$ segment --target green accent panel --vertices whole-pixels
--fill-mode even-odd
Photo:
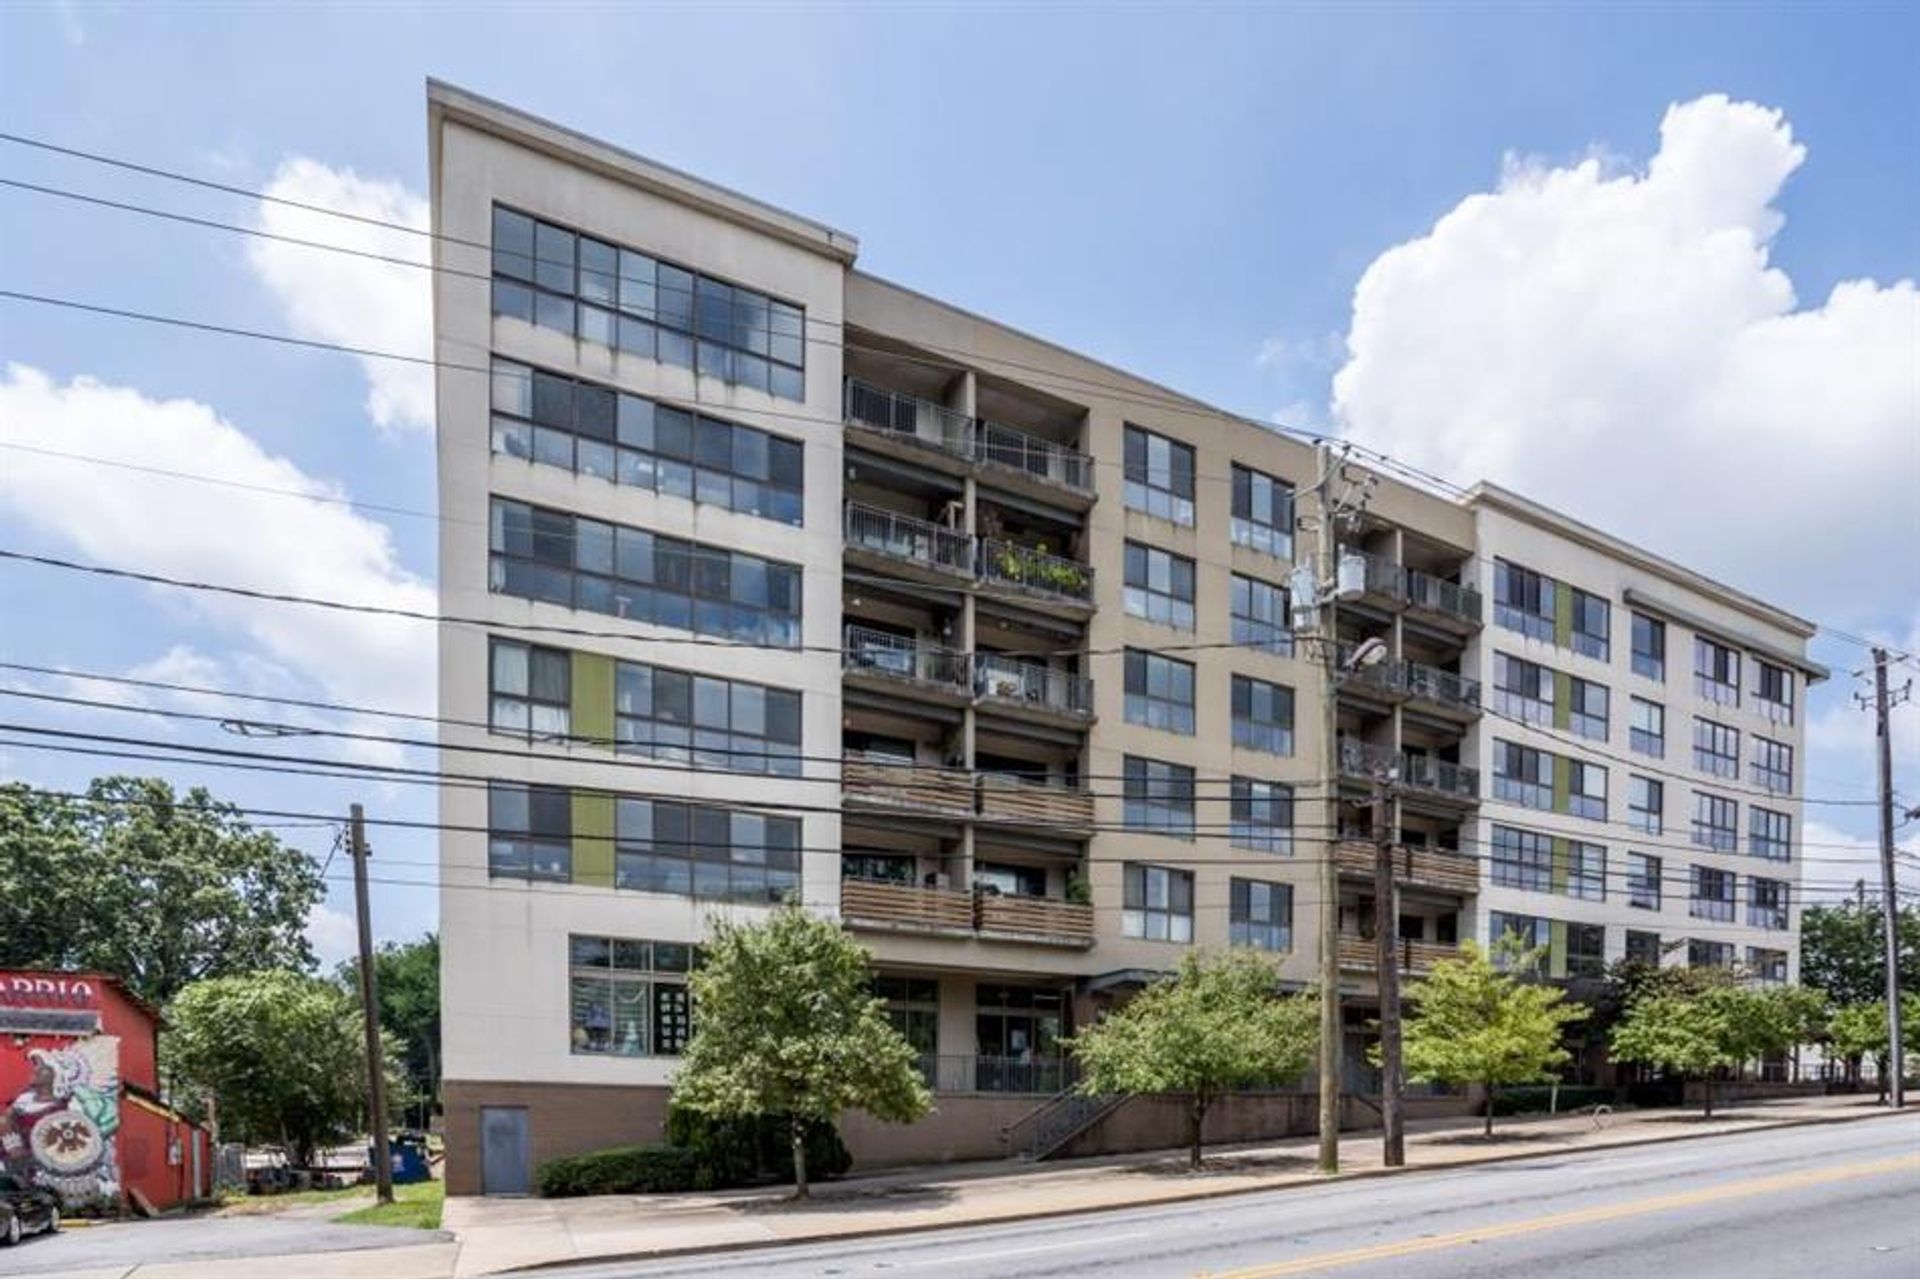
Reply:
[[[1554,689],[1553,722],[1556,729],[1571,730],[1571,689],[1572,677],[1566,672],[1552,672]]]
[[[1553,759],[1553,810],[1560,813],[1570,813],[1571,771],[1571,760],[1567,757],[1555,755]]]
[[[1565,893],[1570,875],[1570,856],[1569,841],[1563,837],[1551,837],[1550,842],[1550,882],[1552,890],[1557,893]]]
[[[611,742],[614,737],[614,660],[604,655],[574,652],[571,656],[571,731],[576,736]]]
[[[1563,583],[1555,582],[1552,585],[1555,607],[1555,643],[1562,648],[1570,648],[1574,628],[1573,601],[1572,591]]]
[[[1553,978],[1565,978],[1567,974],[1567,925],[1565,921],[1550,920],[1549,976]]]
[[[572,882],[610,888],[614,885],[614,845],[615,803],[613,795],[576,792],[572,796]]]

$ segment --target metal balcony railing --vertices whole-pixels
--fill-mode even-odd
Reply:
[[[844,389],[844,416],[849,424],[877,431],[961,458],[971,458],[973,450],[973,420],[964,414],[928,400],[884,389],[853,379],[847,379]]]
[[[1032,593],[1075,602],[1092,602],[1094,572],[1092,566],[1012,542],[982,537],[979,541],[978,572],[982,581],[1012,585]]]
[[[1060,1093],[1078,1081],[1079,1073],[1076,1063],[1066,1056],[1010,1056],[925,1054],[920,1057],[920,1070],[929,1087],[937,1093],[1011,1093],[1052,1095]]]
[[[966,534],[921,519],[850,502],[845,508],[844,539],[849,546],[959,574],[970,574],[972,570],[972,543]]]
[[[1005,467],[1086,494],[1094,492],[1093,458],[1068,447],[988,420],[977,422],[975,437],[975,456],[980,462]]]
[[[1425,701],[1478,709],[1481,703],[1481,686],[1478,680],[1449,671],[1417,663],[1403,663],[1405,688],[1409,695]]]
[[[983,698],[1081,716],[1093,713],[1093,685],[1091,679],[1035,662],[999,654],[979,653],[973,656],[975,694]]]
[[[1339,586],[1343,591],[1358,588],[1365,593],[1397,599],[1405,599],[1405,571],[1401,566],[1386,558],[1350,547],[1341,547],[1339,554],[1340,565]],[[1359,568],[1357,580],[1353,569],[1349,566],[1358,564]]]
[[[846,625],[843,637],[843,670],[867,672],[913,681],[966,690],[968,677],[966,655],[958,651],[910,638],[855,625]]]
[[[1477,589],[1450,582],[1416,569],[1405,569],[1405,598],[1411,605],[1478,624],[1483,620],[1483,600]]]
[[[1479,795],[1479,770],[1446,762],[1429,755],[1396,752],[1351,738],[1341,738],[1338,749],[1340,770],[1343,775],[1359,779],[1391,778],[1403,787],[1455,798],[1477,799]]]

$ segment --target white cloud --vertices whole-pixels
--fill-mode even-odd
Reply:
[[[330,972],[343,962],[355,957],[358,952],[357,920],[351,913],[334,908],[323,901],[315,905],[308,918],[305,934],[315,953],[323,972]]]
[[[431,271],[272,240],[251,241],[247,255],[254,270],[286,309],[294,331],[304,337],[417,357],[431,357]],[[422,230],[429,226],[429,203],[397,182],[369,179],[304,157],[285,161],[265,191],[273,196]],[[259,228],[274,233],[414,262],[431,260],[424,237],[265,201],[260,205]],[[367,410],[376,424],[386,430],[431,429],[434,417],[432,368],[400,361],[358,356],[369,383]]]
[[[1509,161],[1495,190],[1466,197],[1422,236],[1378,256],[1356,286],[1347,362],[1333,378],[1333,415],[1352,437],[1454,479],[1490,478],[1819,619],[1858,628],[1920,599],[1920,556],[1888,553],[1920,544],[1920,376],[1920,296],[1913,282],[1842,281],[1821,304],[1799,309],[1792,282],[1769,258],[1784,219],[1772,203],[1808,154],[1780,112],[1711,95],[1667,110],[1658,151],[1642,173],[1596,155],[1561,168]]]
[[[1868,895],[1879,895],[1883,879],[1877,838],[1856,835],[1811,818],[1804,831],[1807,865],[1802,868],[1802,892],[1805,905],[1849,899],[1856,895],[1856,884],[1864,881]],[[1916,881],[1920,881],[1920,868],[1896,857],[1896,880],[1903,896],[1912,892]],[[1901,838],[1906,832],[1896,834],[1895,849],[1911,854],[1914,850],[1913,840]]]
[[[198,484],[14,450],[0,467],[0,511],[99,563],[170,576],[388,607],[434,612],[436,592],[401,563],[387,528],[336,502],[342,491],[271,454],[204,404],[185,399],[162,401],[83,377],[61,386],[39,370],[12,364],[0,384],[0,417],[12,442],[151,466],[171,466],[190,456],[198,473],[309,498]],[[435,695],[433,629],[420,622],[159,588],[166,604],[235,638],[244,655],[218,660],[178,648],[147,665],[145,677],[285,693],[288,683],[331,700],[430,713]]]

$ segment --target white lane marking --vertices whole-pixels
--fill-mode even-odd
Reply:
[[[1104,1245],[1124,1240],[1147,1237],[1153,1232],[1137,1231],[1118,1234],[1105,1234],[1089,1240],[1076,1240],[944,1257],[922,1261],[909,1261],[895,1264],[900,1268],[936,1265],[950,1265],[1004,1258],[1097,1245]]]

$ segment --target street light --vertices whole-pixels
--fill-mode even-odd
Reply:
[[[1385,641],[1376,636],[1367,639],[1360,643],[1341,665],[1350,674],[1376,666],[1388,656],[1389,649]]]

